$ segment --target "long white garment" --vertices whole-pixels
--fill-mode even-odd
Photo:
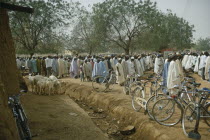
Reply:
[[[141,58],[140,61],[142,67],[143,73],[145,70],[145,65],[144,58]]]
[[[200,69],[201,69],[205,67],[206,59],[207,58],[206,55],[202,55],[200,58],[199,70]]]
[[[163,59],[161,58],[155,58],[154,71],[154,73],[159,74],[162,72],[163,66]]]
[[[50,58],[46,58],[45,60],[46,68],[51,67],[52,67],[52,62],[54,61]]]
[[[184,55],[184,57],[182,61],[182,67],[185,67],[186,63],[188,59],[189,55]]]
[[[185,80],[184,79],[184,74],[182,66],[180,60],[176,59],[178,60],[175,61],[179,71],[178,71],[180,78],[181,81]]]
[[[110,61],[112,67],[115,72],[116,70],[116,66],[115,65],[114,58],[111,58]]]
[[[135,67],[134,62],[130,62],[132,61],[128,62],[128,74],[130,75],[134,75],[135,73]]]
[[[118,63],[116,65],[116,69],[117,81],[120,85],[121,84],[125,81],[125,78],[123,70],[122,64]]]
[[[20,69],[21,69],[21,61],[18,59],[16,59],[17,68]]]
[[[135,64],[136,72],[139,76],[142,76],[143,75],[143,71],[141,67],[140,61],[137,59],[134,60]]]
[[[65,69],[64,60],[61,58],[58,59],[58,63],[59,71],[58,69],[59,73],[59,77],[63,77],[61,76],[65,74]]]
[[[205,69],[205,73],[204,73],[206,81],[207,80],[209,80],[209,75],[210,61],[210,56],[208,56],[206,60]]]
[[[189,69],[192,68],[193,64],[193,56],[189,55],[187,60],[186,61],[185,65],[184,66],[187,71]]]
[[[90,79],[92,72],[92,70],[90,68],[88,63],[84,63],[83,66],[84,76],[85,78],[89,77]]]
[[[200,56],[198,56],[196,60],[195,67],[194,68],[194,72],[198,72],[199,68]]]
[[[179,74],[179,70],[178,67],[174,61],[171,61],[169,66],[168,73],[167,83],[167,87],[171,92],[169,93],[173,94],[177,94],[177,90],[175,89],[174,88],[175,85],[177,85],[181,86],[181,82]]]
[[[128,71],[128,62],[124,60],[122,60],[121,64],[122,64],[124,75],[125,80],[126,79],[129,72]]]

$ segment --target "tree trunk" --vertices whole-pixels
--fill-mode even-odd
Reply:
[[[18,140],[18,134],[13,116],[11,110],[8,106],[8,96],[13,95],[19,92],[18,72],[15,57],[15,50],[9,25],[9,18],[6,10],[1,8],[0,9],[0,139],[5,140]]]
[[[30,58],[32,58],[34,54],[35,53],[30,53]]]
[[[125,53],[125,55],[129,55],[130,51],[129,48],[125,48],[127,49],[124,49]]]

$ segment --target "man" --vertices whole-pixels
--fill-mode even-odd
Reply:
[[[37,71],[40,76],[41,74],[41,60],[39,56],[37,59]]]
[[[51,56],[48,56],[45,60],[46,67],[47,73],[47,77],[49,77],[52,73],[52,61]]]
[[[129,62],[128,63],[128,74],[134,76],[136,72],[135,70],[134,57],[131,57],[131,61]]]
[[[91,80],[91,76],[92,72],[90,68],[91,68],[91,65],[88,64],[88,60],[86,59],[84,62],[83,67],[84,75],[84,79],[87,79],[85,80],[90,81]]]
[[[58,70],[59,65],[58,67],[58,61],[57,56],[53,56],[55,57],[52,59],[52,74],[57,77],[58,76],[59,68]]]
[[[78,78],[79,70],[79,66],[77,64],[77,58],[73,58],[73,59],[71,63],[70,70],[70,77],[74,78]]]
[[[65,66],[63,58],[63,56],[60,56],[58,60],[58,70],[59,68],[58,72],[59,72],[58,76],[59,78],[63,77],[63,76],[65,72]]]
[[[33,57],[31,61],[32,67],[32,71],[33,75],[36,75],[38,71],[37,70],[37,61],[35,57]]]
[[[21,68],[21,62],[19,57],[17,57],[16,61],[17,67],[20,71]]]
[[[122,60],[121,64],[122,64],[124,75],[124,79],[126,79],[128,74],[128,61],[129,57],[125,56],[124,59],[125,60]]]
[[[124,83],[125,79],[123,68],[122,64],[120,63],[122,63],[122,59],[120,58],[119,57],[117,64],[116,63],[116,68],[117,82],[120,86],[121,85]]]
[[[163,69],[164,61],[160,54],[159,53],[155,59],[154,69],[154,73],[158,74],[162,74]]]
[[[43,57],[41,60],[41,75],[46,76],[47,74],[45,60],[47,58]]]

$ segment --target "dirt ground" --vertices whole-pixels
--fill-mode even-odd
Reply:
[[[119,129],[126,126],[130,124],[134,125],[137,121],[133,123],[129,120],[122,123],[122,120],[119,120],[111,116],[110,112],[106,110],[100,110],[100,109],[85,103],[81,100],[74,99],[74,101],[70,99],[68,95],[41,96],[32,94],[28,94],[21,97],[27,115],[29,119],[29,124],[33,134],[38,136],[32,139],[37,140],[81,140],[85,139],[98,140],[109,139],[120,140],[135,139],[139,138],[138,134],[135,134],[142,130],[138,128],[136,133],[132,135],[124,136],[120,134]],[[142,112],[136,112],[132,109],[131,104],[131,97],[122,93],[122,87],[116,85],[110,92],[106,93],[96,93],[99,94],[106,95],[107,100],[113,97],[117,99],[116,105],[121,105],[121,102],[124,102],[124,106],[129,109],[130,113],[136,113],[134,114],[140,117],[138,119],[144,120],[144,123],[151,123],[162,133],[170,137],[177,139],[187,139],[182,132],[181,125],[179,124],[173,127],[168,127],[162,126],[149,119],[149,117]],[[90,82],[82,82],[78,79],[65,78],[60,80],[67,83],[65,88],[71,85],[73,90],[68,90],[65,94],[70,94],[76,90],[79,89],[85,93],[94,92],[91,91],[92,87]],[[206,127],[201,121],[201,128],[198,130],[201,131],[202,136],[202,140],[207,140],[210,136],[210,132],[208,127]],[[191,75],[196,78],[196,81],[202,83],[202,87],[209,87],[210,89],[210,84],[206,81],[201,80],[201,78],[195,74]],[[141,139],[147,139],[147,132]],[[143,126],[134,126],[140,128]],[[154,129],[152,125],[150,129]],[[149,135],[154,135],[150,133]]]
[[[82,109],[72,100],[66,95],[43,96],[35,95],[31,94],[27,94],[21,97],[21,101],[23,105],[27,115],[29,119],[29,125],[33,135],[38,135],[33,138],[33,140],[88,140],[109,140],[108,136],[103,133],[92,121],[85,111]]]

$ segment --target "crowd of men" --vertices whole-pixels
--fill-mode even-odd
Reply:
[[[210,74],[210,57],[207,52],[204,52],[199,55],[194,53],[186,54],[186,55],[178,53],[171,54],[168,58],[164,60],[162,53],[144,54],[136,55],[132,56],[124,55],[119,55],[97,56],[84,56],[86,57],[78,56],[72,58],[60,56],[51,57],[51,56],[40,58],[41,57],[25,58],[17,58],[17,65],[19,69],[28,69],[30,73],[34,75],[38,74],[46,76],[50,76],[52,74],[59,78],[69,76],[73,78],[79,78],[83,81],[91,81],[94,76],[107,76],[111,70],[115,71],[117,76],[117,83],[122,86],[128,75],[135,75],[142,76],[146,70],[150,70],[154,68],[154,73],[161,75],[163,80],[163,84],[173,93],[174,85],[180,85],[180,87],[184,77],[184,70],[198,72],[198,74],[202,76],[203,79],[209,80]]]

